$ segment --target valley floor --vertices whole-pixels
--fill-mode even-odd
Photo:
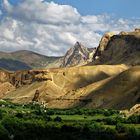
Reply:
[[[10,139],[19,140],[29,140],[33,139],[38,140],[95,140],[117,140],[122,139],[131,140],[140,139],[140,116],[132,116],[128,118],[124,118],[119,111],[110,109],[82,109],[78,108],[70,109],[49,109],[44,107],[37,104],[33,104],[21,105],[15,104],[1,100],[0,103],[0,140]]]

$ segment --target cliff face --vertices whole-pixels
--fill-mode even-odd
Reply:
[[[0,82],[4,82],[9,81],[9,78],[10,74],[8,72],[0,70]]]
[[[0,70],[0,98],[4,97],[5,95],[11,91],[12,91],[16,88],[10,83],[10,73],[9,73],[5,71]]]
[[[140,63],[140,32],[138,29],[133,32],[121,32],[120,34],[116,35],[107,36],[105,35],[102,39],[98,48],[97,49],[95,54],[93,58],[93,63],[96,64],[120,64],[135,65],[139,65]]]
[[[112,36],[116,34],[115,33],[109,32],[107,33],[102,37],[98,47],[97,48],[97,49],[93,57],[94,60],[98,59],[102,54],[105,50],[107,46],[107,45],[109,42]]]
[[[20,88],[24,88],[24,86],[28,86],[34,83],[35,82],[40,82],[48,80],[48,78],[45,78],[43,75],[48,71],[36,70],[29,70],[23,71],[9,72],[2,70],[0,70],[0,98],[2,98],[6,96],[9,92],[13,92]],[[33,89],[32,89],[33,91],[35,90]]]
[[[17,88],[27,84],[31,84],[34,79],[34,73],[30,73],[30,71],[18,71],[12,74],[10,74],[10,80],[9,78],[10,83],[16,87]]]

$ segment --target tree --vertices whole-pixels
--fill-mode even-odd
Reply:
[[[54,117],[54,121],[59,122],[63,121],[62,120],[62,118],[58,116],[55,118]]]
[[[124,133],[126,128],[125,127],[122,123],[117,123],[116,126],[116,130],[120,133]]]

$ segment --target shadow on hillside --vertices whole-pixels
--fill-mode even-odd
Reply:
[[[12,71],[21,70],[29,70],[32,68],[30,67],[25,63],[15,60],[10,59],[6,59],[2,58],[1,60],[0,58],[0,68],[1,68]]]
[[[87,78],[87,77],[82,75],[82,74],[77,75],[77,77],[80,77],[80,80],[76,83],[75,84],[75,89],[81,88],[89,85],[95,82],[97,82],[101,80],[105,79],[109,77],[109,75],[102,71],[99,71],[101,72],[97,72],[99,73],[95,75],[91,75],[91,76]]]
[[[100,51],[98,47],[97,50],[93,57],[94,61],[88,65],[109,64],[123,64],[121,63],[132,65],[139,65],[140,63],[139,59],[140,45],[140,36],[132,35],[116,35],[112,36],[104,50],[105,51]],[[96,60],[96,58],[98,55],[99,59]],[[118,48],[119,46],[120,48],[120,49]]]
[[[129,73],[128,72],[126,76],[125,73],[125,71],[120,74],[110,79],[104,84],[95,90],[94,90],[91,92],[86,96],[84,96],[80,97],[79,101],[73,105],[73,107],[77,106],[78,107],[82,107],[103,108],[110,108],[110,107],[114,109],[126,109],[130,108],[136,104],[140,98],[140,89],[139,87],[133,88],[136,86],[134,81],[133,85],[129,84],[130,79],[129,78],[131,75],[129,77]],[[92,103],[92,106],[89,105]],[[122,94],[123,92],[123,96]]]

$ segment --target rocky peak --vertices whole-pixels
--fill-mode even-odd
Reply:
[[[88,60],[89,59],[89,55],[93,50],[87,48],[79,42],[76,42],[74,46],[75,47],[73,47],[69,49],[64,57],[61,67],[63,67],[72,66],[85,64]]]
[[[74,46],[73,49],[77,49],[81,50],[82,49],[88,49],[85,47],[83,46],[85,45],[81,45],[83,44],[77,41]]]
[[[74,46],[74,48],[79,48],[83,45],[81,43],[77,41]]]

